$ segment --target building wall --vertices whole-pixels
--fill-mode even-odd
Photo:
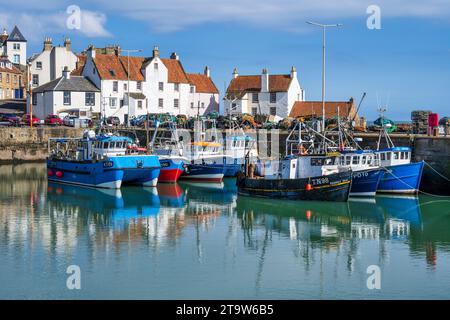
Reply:
[[[15,97],[15,90],[23,88],[23,81],[22,76],[23,75],[10,72],[8,72],[0,71],[1,75],[0,88],[0,99],[14,99]],[[9,78],[9,83],[7,80],[8,76]]]
[[[71,105],[64,105],[63,95],[63,91],[48,91],[43,93],[36,93],[37,102],[36,105],[33,105],[33,114],[42,119],[43,119],[49,114],[58,114],[65,111],[69,109],[75,109],[86,110],[90,111],[91,106],[85,106],[85,92],[71,92]],[[100,93],[96,91],[95,96],[95,104],[92,108],[92,112],[100,112]]]
[[[198,112],[201,115],[205,115],[212,112],[219,112],[219,94],[207,93],[190,93],[189,101],[189,105],[186,112],[186,116],[197,116]]]
[[[27,55],[27,44],[28,43],[24,42],[7,41],[6,50],[7,50],[8,58],[11,62],[16,63],[14,60],[14,55],[18,54],[19,56],[19,64],[24,65],[26,65]],[[20,49],[18,50],[14,49],[14,44],[18,44],[20,45]]]
[[[34,86],[36,87],[56,79],[62,76],[62,72],[65,66],[68,66],[69,71],[73,71],[76,67],[77,57],[72,51],[68,51],[65,47],[52,47],[52,50],[44,50],[36,57],[31,61],[31,66],[30,71],[32,75],[36,73],[39,77],[39,84]],[[42,62],[42,69],[37,69],[37,62]]]

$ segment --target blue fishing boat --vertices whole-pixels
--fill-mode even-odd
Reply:
[[[413,163],[411,160],[411,148],[407,147],[390,147],[392,148],[381,149],[376,152],[379,156],[381,164],[384,168],[384,173],[379,185],[377,191],[381,193],[418,194],[424,166],[424,161]]]
[[[53,138],[49,140],[49,157],[47,161],[48,175],[48,180],[63,183],[73,184],[92,187],[117,189],[121,187],[122,183],[146,186],[156,186],[160,170],[160,164],[157,156],[138,154],[131,154],[127,152],[127,148],[132,142],[130,138],[110,135],[102,135],[96,136],[92,130],[84,134],[83,138]]]

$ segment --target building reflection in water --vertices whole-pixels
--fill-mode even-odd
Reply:
[[[198,261],[202,263],[204,248],[203,238],[207,232],[214,232],[217,219],[226,219],[227,233],[216,237],[226,237],[227,249],[234,259],[237,253],[237,239],[242,237],[245,248],[258,253],[258,263],[257,288],[263,271],[264,259],[276,240],[281,236],[292,243],[292,252],[305,266],[307,270],[317,263],[321,266],[323,255],[332,252],[336,253],[336,258],[345,256],[347,272],[352,273],[357,265],[362,243],[367,240],[378,243],[379,261],[381,265],[389,258],[389,248],[393,243],[404,242],[409,246],[410,255],[414,258],[425,259],[431,269],[438,263],[438,244],[447,251],[450,246],[450,227],[448,203],[427,197],[395,197],[379,196],[374,199],[358,199],[345,203],[327,203],[272,200],[237,196],[234,180],[228,178],[223,184],[161,184],[156,188],[125,187],[120,190],[103,190],[47,183],[45,166],[31,165],[0,166],[1,191],[0,218],[0,244],[13,255],[21,256],[21,251],[43,248],[50,257],[71,259],[75,249],[81,243],[87,247],[91,256],[112,251],[117,253],[132,248],[134,243],[142,244],[155,251],[163,247],[177,245],[186,230],[193,230],[196,243]]]

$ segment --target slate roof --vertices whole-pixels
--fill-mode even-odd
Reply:
[[[48,91],[64,91],[87,92],[99,92],[100,90],[88,79],[84,77],[78,76],[70,76],[69,80],[63,77],[61,77],[49,82],[34,89],[33,92],[38,93],[42,93]]]
[[[17,26],[15,26],[12,31],[8,38],[8,41],[22,42],[26,42],[27,41],[24,37],[20,31]]]

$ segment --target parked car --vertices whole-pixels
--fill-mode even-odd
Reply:
[[[41,123],[41,119],[33,115],[31,119],[31,117],[30,114],[26,114],[24,115],[23,115],[22,119],[21,119],[24,124],[29,125],[32,123],[34,125],[39,125]]]
[[[133,126],[141,126],[145,123],[147,115],[140,115],[135,117],[130,120],[130,125]]]
[[[14,114],[1,114],[0,117],[0,122],[5,125],[12,126],[19,126],[20,124],[21,119],[18,115]]]
[[[92,127],[92,120],[86,117],[79,117],[75,115],[68,115],[64,117],[63,122],[64,125],[67,126],[75,127],[76,122],[79,122],[80,127]]]
[[[117,126],[121,124],[119,117],[115,116],[111,116],[107,118],[106,121],[107,124],[110,124],[114,126]]]
[[[63,118],[63,124],[66,126],[73,126],[71,127],[75,126],[75,119],[79,118],[78,117],[74,115],[68,115]]]
[[[45,124],[50,125],[62,125],[63,122],[59,116],[54,114],[49,114],[45,119]]]

